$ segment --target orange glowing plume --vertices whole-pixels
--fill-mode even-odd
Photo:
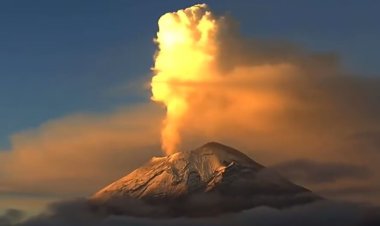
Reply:
[[[192,86],[188,84],[206,81],[213,73],[209,73],[213,63],[216,49],[216,36],[218,29],[218,25],[212,14],[205,4],[199,4],[183,10],[163,15],[158,21],[159,29],[156,40],[158,48],[153,69],[154,75],[151,82],[152,92],[152,100],[164,103],[167,110],[167,114],[162,131],[162,147],[167,154],[171,154],[177,151],[177,147],[180,142],[179,130],[181,127],[181,122],[187,110],[188,106],[186,101],[191,93]]]

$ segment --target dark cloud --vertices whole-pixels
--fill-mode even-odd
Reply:
[[[103,213],[95,212],[90,208],[85,200],[74,200],[76,201],[57,203],[51,206],[47,212],[38,216],[17,223],[11,222],[6,226],[82,226],[86,225],[97,226],[117,226],[138,225],[142,226],[151,225],[185,225],[189,226],[202,225],[214,226],[233,225],[252,225],[252,221],[258,226],[277,226],[284,225],[319,226],[367,226],[378,225],[379,219],[379,208],[372,207],[350,203],[340,203],[328,201],[322,201],[311,204],[298,206],[286,209],[274,209],[267,207],[260,207],[244,211],[239,213],[229,214],[211,218],[163,218],[157,219],[141,218],[119,215],[107,215]]]
[[[327,195],[331,197],[341,196],[342,197],[354,195],[379,195],[380,193],[380,187],[364,185],[353,185],[351,186],[347,186],[336,188],[330,188],[319,190],[320,193]]]
[[[365,212],[361,215],[361,218],[357,225],[358,226],[376,226],[380,225],[380,208],[378,207],[374,207],[376,208],[372,208]]]
[[[335,182],[342,179],[364,179],[368,178],[371,174],[370,170],[364,166],[353,165],[345,163],[329,162],[319,162],[306,159],[297,159],[299,160],[294,160],[277,164],[271,167],[271,168],[284,175],[294,180],[298,181],[302,181],[306,183],[326,183]]]
[[[292,192],[282,194],[278,191],[271,191],[278,193],[274,195],[270,191],[262,192],[257,191],[260,194],[253,196],[239,196],[238,192],[234,195],[228,195],[217,192],[211,193],[206,193],[194,194],[188,197],[184,197],[173,200],[168,199],[157,202],[151,200],[147,202],[126,197],[115,197],[106,201],[98,200],[91,200],[89,204],[92,210],[101,213],[124,215],[142,217],[170,218],[171,217],[203,217],[220,216],[227,213],[235,213],[243,210],[265,205],[269,207],[281,209],[308,203],[316,202],[322,199],[318,196],[306,190],[303,192],[292,193]]]

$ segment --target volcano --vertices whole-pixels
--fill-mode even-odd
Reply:
[[[271,170],[259,164],[241,152],[237,150],[219,143],[210,142],[194,150],[176,153],[165,157],[152,158],[148,163],[102,189],[92,196],[90,200],[95,205],[114,213],[141,216],[211,216],[229,212],[235,212],[259,206],[268,206],[276,208],[285,208],[290,206],[312,202],[321,199],[320,197],[309,190],[293,183]]]

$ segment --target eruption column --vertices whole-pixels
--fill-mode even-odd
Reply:
[[[171,154],[176,152],[181,141],[180,134],[181,126],[185,116],[188,111],[188,102],[192,97],[196,88],[191,84],[196,84],[206,82],[212,75],[214,60],[217,50],[216,39],[218,28],[218,23],[205,4],[199,4],[183,10],[163,15],[158,21],[159,29],[155,41],[158,46],[158,50],[156,54],[153,70],[154,75],[151,82],[152,92],[152,100],[163,103],[166,107],[167,112],[161,133],[162,139],[162,147],[166,154]]]

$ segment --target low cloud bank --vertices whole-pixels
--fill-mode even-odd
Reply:
[[[301,205],[286,209],[274,209],[267,207],[260,207],[232,214],[228,214],[212,218],[162,218],[158,219],[140,218],[118,215],[109,215],[99,212],[95,212],[89,206],[86,200],[75,200],[52,204],[46,212],[40,215],[25,220],[21,217],[22,213],[12,209],[0,217],[0,226],[81,226],[85,225],[98,226],[116,226],[137,225],[141,226],[150,225],[185,225],[189,226],[204,225],[212,226],[235,225],[252,225],[253,223],[258,226],[296,225],[315,226],[374,226],[380,224],[380,208],[352,203],[344,203],[328,201],[321,201],[306,205]]]

